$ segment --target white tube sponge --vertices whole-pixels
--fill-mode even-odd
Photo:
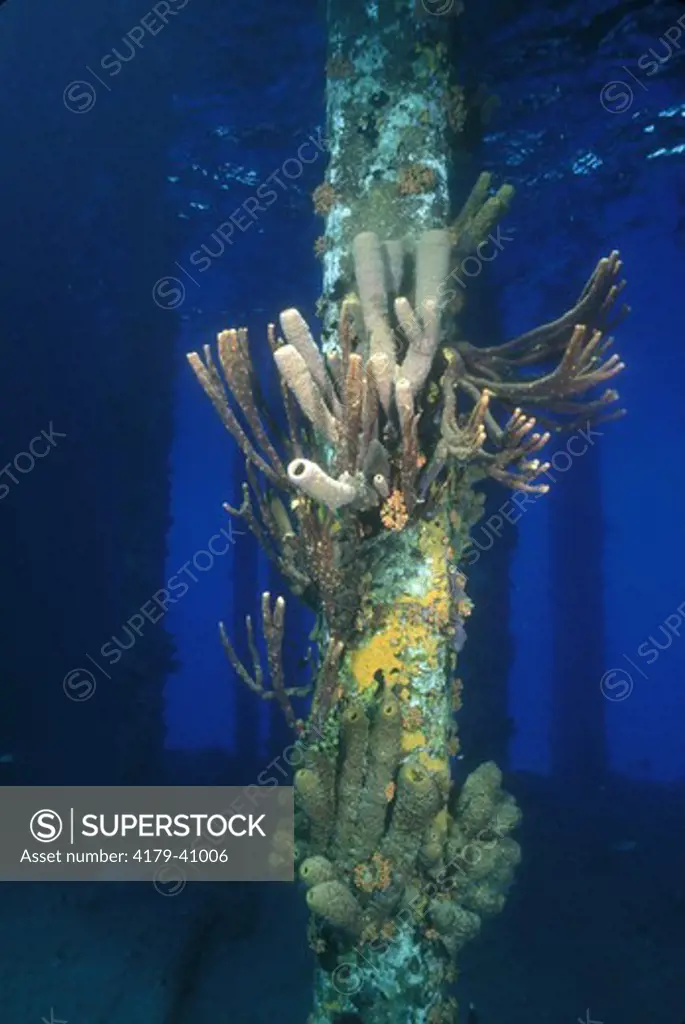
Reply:
[[[355,236],[353,243],[355,274],[367,333],[369,337],[370,366],[375,378],[381,403],[387,414],[390,408],[396,363],[396,351],[395,338],[388,319],[388,294],[386,284],[386,274],[383,250],[377,236],[370,232],[363,232]]]
[[[423,233],[418,240],[416,250],[416,275],[415,306],[418,316],[424,321],[427,314],[425,305],[427,301],[437,302],[443,285],[448,276],[452,241],[448,230],[436,229]]]
[[[413,420],[415,413],[413,397],[413,390],[409,381],[405,378],[400,377],[396,383],[395,400],[398,412],[399,419],[402,430]]]
[[[367,331],[370,331],[378,319],[386,319],[388,310],[388,298],[385,277],[385,269],[382,246],[378,238],[373,232],[363,232],[356,235],[353,241],[353,253],[356,281]]]
[[[291,308],[281,312],[279,319],[282,331],[286,339],[301,355],[314,381],[324,396],[329,400],[334,394],[321,351],[314,339],[306,321],[297,309]]]
[[[325,473],[317,463],[303,458],[299,458],[292,461],[288,466],[287,471],[290,481],[302,491],[311,497],[333,510],[352,503],[357,496],[357,490],[346,473],[337,481]]]
[[[378,320],[370,335],[370,356],[367,362],[367,373],[373,373],[380,401],[387,415],[389,411],[392,397],[396,366],[395,338],[387,321]]]
[[[404,273],[404,243],[400,240],[387,240],[383,242],[383,248],[385,255],[388,272],[393,292],[397,295],[400,291]]]
[[[397,372],[398,378],[403,378],[408,381],[414,397],[420,393],[430,372],[440,342],[439,316],[435,299],[424,300],[424,327],[420,326],[407,299],[398,297],[395,301],[395,311],[399,324],[409,343],[405,357]]]
[[[297,349],[291,343],[281,346],[274,351],[274,357],[279,373],[295,396],[301,409],[316,429],[323,434],[330,443],[335,446],[338,440],[338,433],[336,421],[327,406],[319,388],[313,378],[305,360]]]

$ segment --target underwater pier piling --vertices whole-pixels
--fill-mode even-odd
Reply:
[[[330,0],[327,75],[327,134],[330,162],[313,200],[326,225],[316,247],[323,261],[322,342],[296,307],[284,310],[267,332],[283,398],[287,431],[275,445],[267,433],[246,329],[222,330],[217,339],[218,366],[210,347],[188,355],[191,367],[247,462],[242,506],[224,506],[251,530],[291,588],[316,613],[314,685],[310,715],[300,720],[291,702],[305,693],[285,680],[281,653],[287,629],[285,597],[262,594],[262,625],[268,651],[268,689],[248,619],[246,636],[256,665],[250,676],[225,631],[221,636],[230,664],[258,697],[275,701],[295,735],[296,864],[310,910],[308,942],[317,959],[311,1024],[456,1024],[458,1007],[449,987],[456,978],[456,959],[489,917],[501,911],[521,856],[512,834],[521,819],[515,799],[503,789],[501,770],[490,759],[456,781],[449,770],[462,745],[454,716],[463,703],[457,668],[472,607],[462,566],[485,501],[480,484],[489,477],[515,492],[545,493],[547,463],[536,457],[551,436],[536,426],[538,411],[558,429],[616,402],[614,389],[586,402],[583,395],[624,368],[603,337],[622,286],[618,254],[600,260],[575,305],[562,317],[498,346],[473,344],[460,323],[465,296],[457,275],[494,258],[501,247],[498,224],[514,192],[507,184],[494,191],[489,173],[480,175],[459,209],[451,157],[458,156],[469,114],[464,91],[451,77],[448,43],[452,21],[421,6]]]
[[[431,15],[418,0],[403,0],[399,3],[362,0],[328,0],[328,52],[326,68],[326,135],[330,154],[326,179],[314,194],[315,209],[326,218],[320,247],[323,263],[323,319],[327,324],[349,278],[352,241],[359,232],[372,231],[382,239],[414,237],[427,229],[445,227],[451,210],[452,146],[466,119],[463,90],[451,79],[449,61],[450,18]]]

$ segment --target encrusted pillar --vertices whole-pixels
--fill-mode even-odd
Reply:
[[[318,247],[324,261],[322,346],[297,308],[285,309],[267,333],[282,390],[285,432],[275,443],[269,438],[246,330],[222,330],[214,352],[189,353],[192,368],[247,462],[242,506],[228,510],[246,522],[291,587],[317,613],[314,691],[309,716],[301,720],[292,704],[309,688],[286,683],[282,661],[286,603],[262,594],[262,617],[272,689],[267,689],[250,623],[247,636],[255,667],[250,674],[224,631],[221,636],[231,665],[254,694],[278,703],[295,734],[296,864],[310,910],[309,943],[317,957],[311,1024],[455,1024],[458,1008],[449,990],[457,957],[487,918],[501,911],[521,854],[513,833],[521,814],[492,760],[452,783],[448,764],[459,743],[452,717],[462,698],[455,666],[471,605],[462,568],[471,529],[483,511],[480,484],[488,477],[516,491],[545,491],[538,478],[548,467],[537,455],[550,439],[524,405],[559,418],[589,415],[617,398],[609,388],[600,400],[579,398],[623,368],[600,339],[622,286],[617,253],[601,260],[573,308],[563,317],[499,346],[478,346],[462,333],[463,282],[502,246],[494,228],[512,196],[510,186],[492,192],[490,174],[481,174],[459,211],[451,209],[449,154],[465,118],[462,92],[448,79],[445,20],[402,6],[331,0],[328,99],[330,167],[314,198],[327,227]]]
[[[455,971],[443,943],[450,940],[433,928],[429,907],[432,899],[449,900],[446,870],[441,857],[434,862],[433,880],[409,882],[421,862],[426,866],[432,854],[425,843],[426,829],[447,834],[451,822],[444,809],[450,786],[449,759],[460,746],[452,716],[461,699],[459,683],[449,684],[464,636],[463,619],[471,611],[457,568],[467,531],[451,529],[445,514],[432,520],[384,537],[366,568],[357,636],[343,662],[339,678],[349,710],[342,723],[341,745],[346,761],[339,785],[340,800],[345,801],[345,787],[359,808],[338,811],[333,843],[335,868],[346,865],[354,881],[354,893],[367,901],[367,909],[350,942],[341,946],[334,967],[329,961],[316,970],[313,1011],[308,1024],[335,1024],[340,1020],[359,1020],[366,1024],[422,1024],[427,1021],[452,1022],[455,1008],[447,992]],[[310,907],[330,920],[331,904],[322,887],[310,889]],[[360,733],[367,742],[365,783],[360,789],[355,774]],[[404,809],[387,829],[387,810],[396,795]],[[311,935],[312,948],[330,958],[331,950],[319,933]],[[336,738],[327,735],[321,750]]]
[[[451,147],[465,120],[463,92],[450,78],[447,43],[449,18],[429,15],[418,0],[382,3],[363,0],[328,0],[329,47],[326,71],[327,133],[330,159],[325,181],[315,193],[315,208],[327,218],[322,240],[324,320],[330,330],[335,304],[350,285],[351,241],[360,231],[372,231],[382,238],[416,237],[424,230],[445,226],[450,212]]]
[[[310,934],[311,947],[321,955],[309,1024],[359,1021],[365,1024],[449,1024],[456,1014],[448,989],[455,972],[445,946],[467,940],[477,917],[449,902],[453,877],[439,856],[434,864],[434,883],[409,878],[432,852],[420,849],[426,829],[435,828],[436,848],[445,842],[454,824],[445,809],[450,786],[449,760],[460,748],[453,715],[461,703],[460,680],[454,677],[457,655],[465,638],[464,621],[471,609],[458,566],[472,517],[479,511],[465,506],[403,530],[401,507],[395,522],[389,501],[385,523],[388,531],[365,566],[355,642],[346,651],[338,679],[349,710],[341,728],[331,719],[322,742],[309,748],[308,766],[323,776],[332,750],[339,747],[346,760],[339,783],[360,806],[345,823],[339,811],[335,828],[336,870],[345,864],[368,903],[364,921],[339,931],[356,940],[341,944],[337,954],[314,928]],[[329,352],[339,348],[341,299],[355,288],[354,238],[367,231],[398,246],[400,269],[393,286],[400,295],[409,285],[415,243],[427,231],[447,228],[454,210],[452,155],[467,115],[463,90],[452,76],[448,56],[449,18],[432,13],[421,0],[381,3],[363,0],[328,0],[329,41],[326,74],[328,165],[325,180],[314,193],[315,208],[326,220],[318,246],[323,264],[323,285],[319,311],[323,324],[323,348]],[[318,866],[312,865],[309,878],[311,910],[330,924],[336,894],[316,886]],[[397,792],[400,803],[412,802],[411,826],[387,831],[382,821]],[[436,930],[436,901],[461,918]],[[358,743],[365,777],[361,794],[352,756]],[[444,15],[457,14],[461,4],[440,5]],[[378,717],[389,716],[388,733],[381,735]],[[467,505],[474,495],[464,491],[460,497]]]

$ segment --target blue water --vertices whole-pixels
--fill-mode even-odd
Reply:
[[[321,275],[312,248],[323,223],[312,215],[311,192],[324,177],[324,156],[308,165],[255,221],[229,219],[326,122],[323,97],[326,36],[323,5],[177,0],[162,29],[127,36],[152,9],[145,1],[7,0],[0,6],[0,254],[0,463],[11,466],[38,436],[36,465],[20,459],[0,491],[3,668],[0,689],[0,780],[6,785],[176,782],[249,784],[287,738],[282,723],[236,681],[217,642],[219,618],[236,633],[277,579],[240,525],[207,573],[187,565],[228,522],[221,503],[240,504],[241,461],[187,368],[184,356],[228,324],[245,324],[265,357],[265,324],[290,304],[312,316]],[[507,338],[557,316],[573,302],[600,255],[620,249],[632,312],[616,334],[627,368],[618,383],[627,417],[605,426],[583,458],[565,459],[561,441],[551,491],[501,531],[491,571],[484,551],[473,631],[500,656],[482,687],[493,695],[493,727],[472,723],[479,756],[497,756],[524,811],[523,862],[509,905],[464,955],[458,996],[476,1006],[478,1024],[557,1024],[589,1018],[609,1024],[681,1024],[685,1018],[685,742],[685,584],[682,281],[685,264],[685,32],[665,35],[685,13],[683,3],[487,4],[460,19],[469,39],[462,78],[501,100],[469,159],[473,179],[483,167],[518,190],[507,224],[514,235],[475,294],[471,317],[483,337]],[[312,967],[302,895],[289,886],[196,886],[173,901],[144,886],[4,885],[0,890],[0,1017],[3,1024],[29,1024],[53,1017],[73,1024],[305,1023]],[[291,678],[301,672],[311,621],[292,604],[286,667]],[[131,615],[165,589],[173,596],[160,617],[132,632]],[[231,241],[212,241],[211,265],[200,271],[199,248],[228,220]]]

